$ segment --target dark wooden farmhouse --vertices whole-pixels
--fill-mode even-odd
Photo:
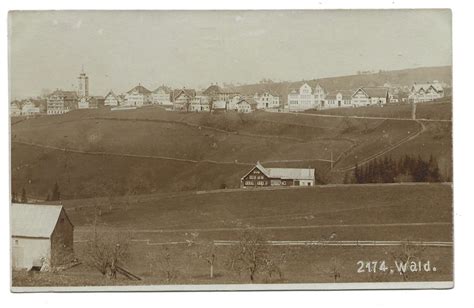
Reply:
[[[315,186],[315,169],[307,168],[264,168],[258,161],[257,164],[246,174],[241,179],[241,187],[246,188],[272,186]]]

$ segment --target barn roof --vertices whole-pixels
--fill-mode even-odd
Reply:
[[[314,178],[314,169],[298,168],[264,168],[266,169],[268,173],[270,178],[292,179],[297,180],[313,180]]]
[[[47,238],[50,237],[55,227],[62,209],[62,205],[46,205],[24,204],[12,204],[11,209],[11,236],[17,236]]]

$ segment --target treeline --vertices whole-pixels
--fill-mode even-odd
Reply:
[[[371,161],[363,166],[358,166],[356,163],[351,180],[347,173],[344,179],[344,183],[355,183],[359,184],[366,183],[385,183],[408,182],[440,182],[444,180],[439,169],[437,160],[431,155],[429,160],[425,160],[419,156],[417,157],[406,155],[398,160],[394,160],[390,157],[386,157],[382,159],[375,159]]]

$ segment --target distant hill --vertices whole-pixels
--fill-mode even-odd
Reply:
[[[351,90],[362,86],[371,87],[382,86],[386,83],[396,84],[402,86],[410,86],[415,82],[419,83],[436,80],[451,85],[452,81],[452,66],[442,66],[438,67],[426,67],[389,71],[382,71],[377,73],[353,75],[299,81],[295,82],[285,82],[265,83],[244,85],[231,88],[229,89],[247,95],[253,95],[258,92],[269,91],[279,95],[284,103],[286,103],[288,94],[292,89],[297,89],[306,81],[312,88],[318,83],[328,91],[343,90]]]

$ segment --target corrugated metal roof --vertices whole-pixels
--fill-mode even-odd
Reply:
[[[62,205],[46,205],[24,204],[13,204],[11,207],[11,230],[12,236],[36,237],[49,238],[51,235],[57,222],[62,209]]]
[[[314,169],[298,168],[265,168],[270,178],[292,179],[297,180],[314,180]]]
[[[266,168],[261,165],[260,162],[257,162],[256,167],[269,178],[293,179],[298,180],[314,180],[315,169],[307,168]]]

